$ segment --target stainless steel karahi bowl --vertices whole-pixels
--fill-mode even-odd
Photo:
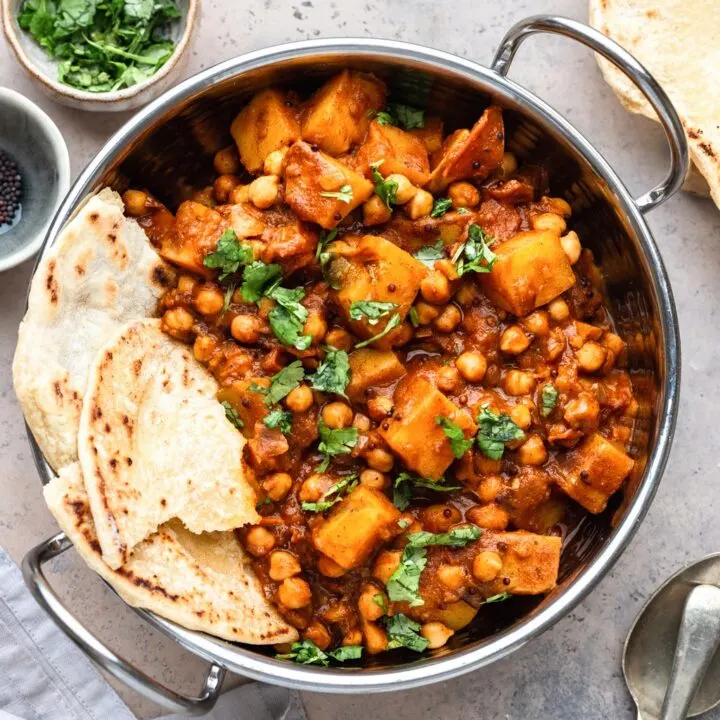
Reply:
[[[559,586],[548,597],[513,601],[515,614],[489,608],[484,620],[453,638],[453,645],[423,657],[395,654],[371,661],[362,669],[313,668],[275,660],[270,649],[239,646],[186,629],[144,611],[137,611],[153,625],[211,664],[200,695],[191,699],[162,686],[113,653],[70,615],[44,578],[41,565],[72,546],[62,532],[34,549],[25,557],[24,570],[29,587],[59,625],[93,660],[149,698],[177,711],[205,713],[216,700],[226,669],[251,678],[300,689],[344,693],[362,693],[402,689],[447,679],[491,663],[533,639],[572,609],[602,578],[628,544],[650,506],[666,463],[677,415],[680,367],[679,335],[671,290],[664,266],[643,215],[677,192],[687,171],[688,157],[682,126],[666,95],[642,66],[616,44],[582,24],[563,18],[535,17],[517,24],[505,37],[490,68],[438,51],[401,42],[359,39],[316,40],[285,45],[251,53],[213,67],[185,81],[141,111],[107,142],[75,183],[58,212],[46,238],[45,251],[55,242],[60,230],[89,194],[108,184],[121,191],[133,183],[145,186],[173,207],[193,188],[210,180],[213,153],[229,143],[228,127],[234,114],[255,91],[273,84],[302,89],[317,86],[322,79],[346,66],[376,73],[390,85],[393,97],[443,115],[450,125],[468,126],[490,100],[503,106],[508,146],[524,161],[542,164],[550,173],[552,194],[566,198],[573,208],[572,225],[592,250],[604,275],[619,334],[626,340],[632,377],[640,407],[631,450],[637,466],[622,500],[604,514],[584,521],[565,545]],[[635,199],[595,148],[555,110],[505,76],[517,49],[526,36],[539,32],[560,33],[587,45],[615,63],[637,83],[660,116],[671,148],[671,167],[664,182]],[[50,468],[35,447],[37,466],[45,483],[52,477]]]

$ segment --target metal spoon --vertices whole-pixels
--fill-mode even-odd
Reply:
[[[648,601],[639,614],[626,640],[623,656],[623,670],[628,687],[638,709],[638,720],[680,720],[706,712],[720,703],[720,653],[716,653],[720,640],[720,553],[707,557],[680,571],[665,582]]]

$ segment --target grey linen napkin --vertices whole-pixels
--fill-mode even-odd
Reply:
[[[24,584],[20,570],[4,550],[0,547],[0,720],[19,717],[23,720],[136,720],[134,715],[86,657],[55,625],[34,600]],[[254,683],[242,686],[222,695],[213,710],[203,717],[210,720],[307,720],[298,694],[281,688]],[[170,715],[157,720],[181,720],[181,715]]]

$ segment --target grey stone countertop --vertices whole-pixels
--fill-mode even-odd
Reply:
[[[720,327],[715,316],[720,303],[720,213],[710,201],[682,194],[651,214],[648,219],[669,269],[680,319],[683,368],[680,416],[670,462],[653,506],[628,550],[595,590],[575,611],[539,638],[493,666],[440,685],[386,695],[339,696],[305,693],[303,697],[311,720],[391,717],[397,720],[437,717],[449,720],[634,718],[635,713],[620,670],[621,649],[628,628],[647,595],[666,577],[684,563],[720,549],[720,525],[713,497],[719,479],[720,441],[714,422],[720,402]],[[373,0],[251,0],[241,3],[218,0],[202,0],[202,16],[187,75],[243,52],[282,42],[317,37],[346,36],[388,37],[434,46],[486,64],[505,31],[517,20],[533,13],[552,12],[586,20],[585,0],[474,0],[404,0],[395,4]],[[632,191],[639,194],[663,177],[668,155],[659,126],[625,112],[604,82],[589,51],[565,39],[540,35],[523,45],[510,76],[547,100],[590,138],[611,162]],[[28,548],[56,531],[55,523],[44,506],[22,419],[12,390],[10,367],[32,262],[0,276],[0,542],[18,562]],[[199,685],[203,664],[146,626],[73,557],[64,557],[54,565],[55,582],[77,612],[109,644],[173,686],[192,693]],[[21,71],[0,39],[0,84],[19,90],[38,103],[55,119],[68,142],[74,176],[127,116],[88,114],[62,107],[46,99]],[[126,691],[122,695],[140,717],[154,717],[159,708]]]

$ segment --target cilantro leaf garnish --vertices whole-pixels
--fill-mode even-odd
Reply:
[[[292,430],[292,425],[293,415],[290,411],[284,410],[281,408],[276,408],[267,414],[263,420],[264,424],[271,429],[279,429],[285,435],[289,435]]]
[[[453,203],[450,198],[436,198],[433,203],[433,206],[430,215],[431,218],[437,218],[442,216],[451,208]]]
[[[363,647],[356,645],[345,645],[337,648],[336,650],[330,651],[327,654],[334,659],[340,662],[345,662],[343,661],[360,659],[362,655]]]
[[[320,441],[317,449],[326,457],[317,468],[318,472],[324,472],[329,466],[331,459],[336,456],[349,454],[353,449],[357,442],[359,433],[357,429],[353,427],[332,429],[322,419],[318,422],[318,426]]]
[[[398,307],[398,303],[373,301],[356,301],[351,304],[349,312],[350,319],[357,321],[361,320],[365,317],[369,325],[376,325],[381,318],[385,316]]]
[[[303,288],[289,289],[277,286],[267,292],[267,296],[278,302],[277,306],[271,309],[268,316],[269,324],[275,335],[283,344],[294,347],[300,350],[305,350],[312,344],[312,336],[301,334],[309,312],[300,302],[303,298],[305,293]]]
[[[420,630],[420,624],[412,620],[402,613],[399,613],[390,617],[384,619],[388,637],[388,649],[393,649],[404,647],[419,653],[424,651],[430,643],[417,632]]]
[[[494,595],[487,598],[483,601],[483,604],[489,604],[506,601],[512,597],[512,593],[504,592],[499,594]]]
[[[482,535],[482,531],[479,527],[472,525],[453,528],[447,533],[441,533],[437,534],[425,531],[416,532],[408,535],[408,542],[415,547],[441,546],[458,547],[463,547],[469,543],[477,539]]]
[[[318,502],[302,502],[302,509],[306,511],[317,512],[324,512],[331,507],[342,500],[344,496],[353,491],[358,484],[358,476],[354,474],[346,476],[332,486],[323,494]]]
[[[316,250],[316,258],[322,263],[322,255],[327,245],[334,241],[338,233],[337,228],[330,231],[322,230],[320,236]]]
[[[559,394],[556,388],[551,384],[549,383],[544,385],[541,391],[541,412],[543,417],[547,417],[555,407]]]
[[[387,335],[401,323],[401,319],[399,314],[395,313],[388,321],[384,329],[376,335],[355,345],[355,349],[359,349],[365,347]]]
[[[470,224],[468,231],[468,239],[457,249],[451,261],[456,265],[457,274],[461,276],[469,272],[490,273],[498,257],[490,248],[494,240],[488,237],[478,225]]]
[[[333,348],[329,346],[325,348],[326,354],[324,359],[320,364],[315,374],[310,377],[311,385],[313,389],[318,391],[338,394],[345,397],[345,390],[350,380],[350,369],[348,355],[346,351]]]
[[[436,419],[436,423],[442,427],[443,431],[450,441],[450,445],[454,456],[459,459],[469,450],[473,443],[473,438],[466,439],[462,428],[454,422],[447,418],[439,415]]]
[[[282,274],[282,267],[278,264],[267,264],[261,261],[255,261],[244,269],[243,276],[242,295],[247,302],[257,302],[275,285],[280,282]]]
[[[445,258],[445,246],[440,238],[434,245],[425,246],[418,249],[414,256],[417,259],[431,269],[433,269],[436,261]]]
[[[373,596],[373,600],[383,611],[387,614],[388,608],[387,602],[385,597],[382,593],[378,593]]]
[[[296,360],[272,376],[269,389],[262,388],[265,392],[266,396],[264,402],[268,406],[276,404],[290,393],[294,389],[299,386],[304,377],[305,373],[303,366],[300,360]]]
[[[323,197],[336,199],[345,203],[348,204],[353,200],[353,190],[351,185],[345,183],[338,191],[326,192],[322,192],[319,194]]]
[[[479,428],[477,439],[478,447],[484,455],[493,460],[500,460],[504,454],[505,443],[525,439],[525,434],[522,429],[517,426],[507,414],[497,414],[485,406],[481,410],[477,417]]]
[[[393,486],[393,503],[401,511],[406,509],[409,505],[413,496],[413,492],[414,488],[419,488],[426,489],[437,492],[449,492],[461,489],[461,485],[444,485],[444,479],[436,481],[426,478],[419,477],[406,472],[402,472],[395,478]]]
[[[392,125],[396,125],[397,123],[396,119],[387,111],[380,111],[376,114],[375,118],[379,124],[383,126]]]
[[[227,401],[222,401],[221,404],[224,409],[226,417],[238,430],[244,427],[244,423],[236,411],[231,404]]]
[[[343,646],[333,651],[325,652],[320,649],[315,643],[308,639],[293,643],[290,653],[276,655],[276,659],[285,659],[290,660],[299,664],[310,665],[317,665],[325,667],[329,666],[329,660],[333,659],[339,662],[361,658],[363,648],[360,646]]]
[[[374,191],[386,205],[388,209],[392,209],[392,205],[397,204],[397,199],[398,181],[385,179],[378,169],[378,163],[373,163],[371,167],[375,187]]]
[[[215,250],[204,257],[203,262],[204,266],[211,269],[220,269],[220,274],[218,278],[221,282],[230,275],[238,271],[241,265],[246,265],[253,261],[253,251],[251,246],[240,243],[234,230],[226,229],[218,240]]]
[[[419,316],[416,308],[413,305],[408,312],[408,318],[411,324],[414,328],[418,327],[420,323]]]
[[[390,103],[385,111],[381,111],[376,114],[376,118],[379,124],[384,126],[387,125],[400,126],[405,130],[411,130],[417,128],[424,128],[424,110],[418,109],[406,104],[396,103]]]
[[[231,281],[226,289],[223,304],[220,315],[222,316],[228,310],[234,293],[237,287],[237,283]]]

